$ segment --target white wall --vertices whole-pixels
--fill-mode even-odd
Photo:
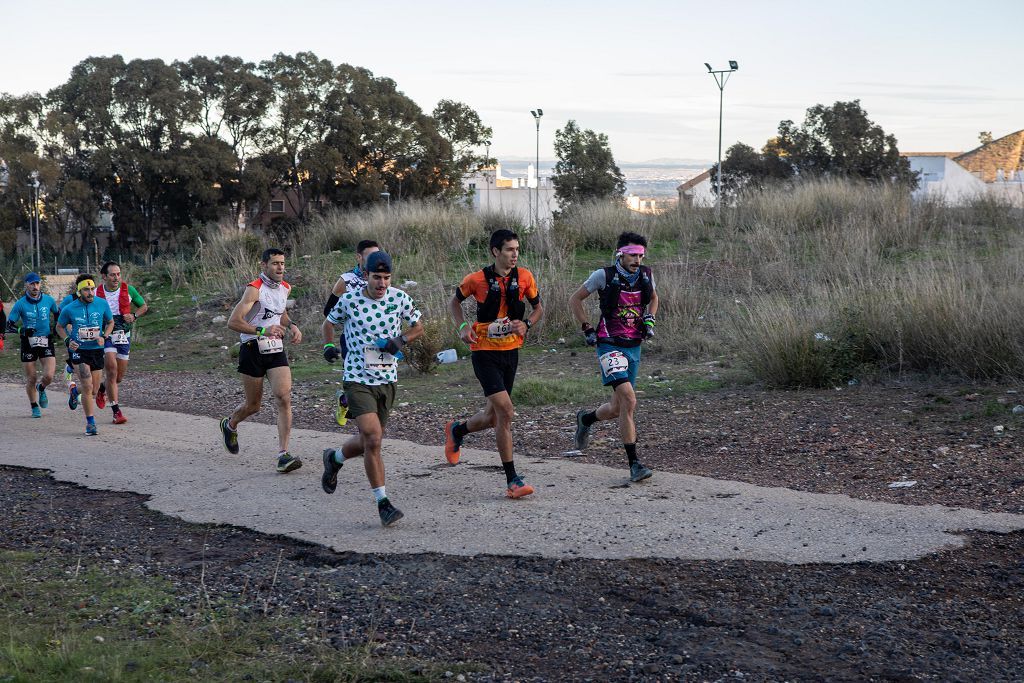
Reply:
[[[954,204],[969,200],[987,191],[986,184],[953,160],[942,156],[907,156],[911,169],[921,173],[919,185],[913,196],[936,198]]]

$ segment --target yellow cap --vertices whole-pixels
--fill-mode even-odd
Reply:
[[[94,281],[90,279],[87,279],[80,282],[77,286],[76,292],[80,292],[84,289],[89,288],[95,288],[96,286]]]

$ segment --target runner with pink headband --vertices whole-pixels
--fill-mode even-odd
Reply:
[[[570,297],[569,306],[583,330],[587,345],[596,346],[602,383],[612,389],[612,399],[592,411],[581,410],[577,413],[575,437],[577,449],[584,450],[589,442],[590,429],[596,421],[617,419],[630,470],[630,480],[638,483],[654,474],[638,460],[636,449],[637,436],[634,415],[637,401],[635,383],[639,367],[642,342],[653,336],[659,302],[650,268],[640,264],[646,253],[647,238],[632,232],[624,232],[618,238],[615,264],[594,271],[579,290]],[[599,293],[601,316],[597,330],[591,326],[583,302],[595,291]]]

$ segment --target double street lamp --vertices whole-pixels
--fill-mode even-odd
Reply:
[[[540,107],[535,110],[530,111],[535,120],[536,126],[536,148],[535,179],[536,185],[535,198],[534,229],[539,228],[539,217],[540,213],[539,208],[539,192],[540,186],[539,163],[539,129],[541,117],[543,116],[543,111]]]
[[[720,105],[718,151],[717,178],[717,192],[716,207],[720,218],[721,213],[722,197],[723,190],[722,185],[722,123],[723,111],[724,89],[726,83],[732,73],[738,70],[738,62],[730,59],[729,63],[729,69],[725,70],[715,70],[709,63],[704,63],[709,73],[712,74],[715,81],[720,90]]]

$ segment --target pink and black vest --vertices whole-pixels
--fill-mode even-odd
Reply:
[[[643,316],[654,294],[651,270],[648,266],[640,266],[639,276],[632,285],[619,273],[615,265],[604,268],[606,285],[599,291],[601,318],[597,331],[598,340],[618,346],[629,347],[640,345],[645,337],[643,326]]]

